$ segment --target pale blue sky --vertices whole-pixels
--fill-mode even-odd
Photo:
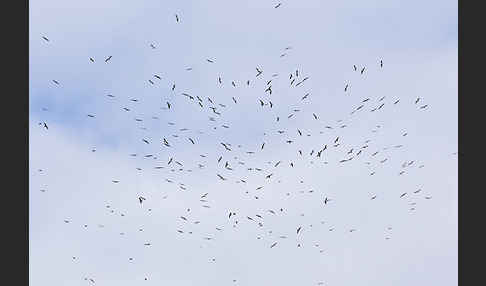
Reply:
[[[84,278],[93,278],[98,285],[312,285],[322,281],[326,285],[457,285],[457,157],[452,155],[457,149],[457,1],[287,1],[275,10],[276,1],[82,1],[34,0],[30,3],[30,96],[30,285],[88,285]],[[309,80],[297,87],[290,87],[289,75],[297,70]],[[183,164],[184,171],[171,171],[166,162],[172,157]],[[207,97],[227,106],[218,108],[222,116],[212,113]],[[327,143],[328,147],[321,159],[308,156],[312,149],[316,152]],[[204,109],[184,96],[182,92],[202,98]],[[369,146],[350,162],[338,162],[355,154],[370,139]],[[238,226],[234,228],[227,215],[230,210],[237,212]],[[259,99],[272,100],[273,108],[259,106]],[[360,111],[350,114],[366,98],[371,98]],[[353,70],[353,65],[367,68],[363,76]],[[271,78],[273,95],[263,92]],[[231,143],[233,151],[226,152],[220,142]],[[209,193],[207,203],[198,201],[203,193]],[[225,170],[222,165],[228,160],[234,171]],[[162,146],[162,137],[170,141],[171,148]],[[265,72],[255,79],[256,66]],[[331,147],[337,135],[342,145]],[[333,200],[325,207],[322,201],[326,196]],[[384,107],[376,112],[369,111],[384,102]],[[140,207],[138,196],[148,198]],[[217,173],[229,178],[225,181],[218,180]],[[304,227],[299,236],[295,232],[298,226]],[[47,122],[49,131],[37,123]],[[181,190],[177,184],[184,183],[187,190]],[[415,162],[403,169],[403,162]],[[157,159],[142,156],[153,153]],[[247,183],[234,183],[243,178]],[[248,171],[248,167],[264,169]]]

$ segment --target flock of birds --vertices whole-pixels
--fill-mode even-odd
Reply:
[[[282,190],[275,186],[284,180],[278,174],[284,169],[295,170],[310,165],[321,168],[327,165],[364,164],[370,171],[368,176],[374,176],[377,169],[389,160],[389,150],[404,149],[405,145],[398,143],[386,147],[374,145],[373,138],[364,138],[359,142],[352,142],[339,135],[340,130],[351,127],[352,121],[337,120],[336,124],[322,124],[321,116],[313,112],[306,113],[303,104],[311,102],[310,92],[302,92],[302,88],[312,78],[308,75],[303,75],[298,69],[287,72],[284,77],[281,73],[269,72],[261,67],[255,67],[254,76],[241,81],[233,80],[228,81],[233,89],[256,86],[258,94],[253,103],[253,112],[271,112],[279,103],[279,95],[276,87],[285,87],[298,94],[294,103],[300,106],[290,108],[286,114],[271,114],[271,130],[263,130],[266,137],[265,141],[251,146],[235,143],[233,138],[226,138],[218,143],[217,147],[201,144],[205,140],[214,140],[218,136],[225,137],[225,131],[232,128],[230,123],[218,123],[225,120],[226,111],[232,104],[236,109],[241,99],[234,96],[219,99],[209,96],[192,95],[171,81],[165,84],[172,93],[160,108],[166,117],[181,112],[181,103],[194,105],[209,118],[210,125],[205,132],[200,131],[187,135],[192,129],[187,127],[179,128],[175,134],[151,134],[139,139],[140,148],[150,147],[158,151],[147,154],[132,153],[127,155],[134,158],[153,159],[153,168],[166,171],[167,175],[181,178],[180,183],[172,178],[165,178],[165,182],[176,191],[191,192],[202,208],[211,208],[211,192],[197,193],[197,186],[189,186],[182,182],[184,176],[189,176],[201,170],[214,170],[213,176],[214,184],[224,184],[225,188],[243,188],[245,194],[253,200],[260,200],[268,188],[270,193]],[[280,241],[293,237],[302,237],[314,227],[312,223],[292,226],[286,234],[275,234],[272,230],[272,222],[266,218],[270,216],[275,220],[285,220],[286,208],[274,205],[263,209],[258,213],[241,213],[234,208],[228,209],[223,214],[229,228],[237,229],[241,224],[249,224],[262,232],[256,238],[273,250],[278,249]],[[397,99],[387,102],[385,96],[378,98],[367,97],[361,100],[358,105],[349,111],[349,116],[355,116],[364,112],[379,112],[385,108],[406,104],[413,106],[419,111],[426,111],[428,107],[422,98],[418,97],[408,101]],[[191,218],[191,208],[187,208],[177,219],[183,224],[180,229],[174,229],[174,235],[196,235],[195,227],[203,221]],[[264,165],[256,166],[256,158],[265,156],[267,149],[276,147],[294,159],[269,161]],[[305,130],[301,128],[294,129],[285,125],[298,116],[317,121],[322,130]],[[186,144],[193,147],[201,154],[193,162],[182,161],[174,149]],[[429,195],[422,196],[421,188],[398,194],[397,198],[413,197],[414,201],[408,203],[410,211],[414,211],[417,204],[415,200],[422,198],[429,200],[433,197]],[[385,70],[384,63],[380,58],[373,67],[354,65],[349,69],[363,77],[370,71]],[[317,194],[316,200],[324,208],[340,202],[310,187],[309,191],[299,191],[303,193]],[[143,207],[150,200],[168,199],[167,194],[160,198],[143,194],[143,190],[138,194],[133,194],[133,203]],[[316,138],[314,146],[302,146],[300,138],[325,136],[327,131],[339,134],[327,141]],[[423,164],[412,160],[403,162],[397,168],[397,175],[402,176],[412,167],[423,168]],[[218,238],[218,234],[228,230],[222,226],[212,226],[213,234],[201,236],[201,240],[210,243]],[[144,99],[130,98],[131,105],[122,106],[120,110],[130,116],[137,108],[136,104]],[[147,85],[154,86],[163,84],[165,76],[155,74],[147,80]],[[215,76],[215,85],[219,88],[225,88],[222,76]],[[149,131],[146,127],[139,125],[145,122],[143,118],[135,118],[137,128]],[[344,97],[350,93],[351,83],[344,83],[343,88]],[[320,243],[314,243],[313,246],[319,254],[325,251]],[[101,60],[106,64],[118,60],[110,55]],[[111,182],[117,185],[123,184],[123,179],[112,177]],[[39,122],[39,126],[48,132],[49,128],[48,122]],[[87,120],[97,120],[96,114],[86,114]],[[390,239],[391,226],[387,226],[385,240]],[[117,211],[108,203],[105,208],[113,214]],[[52,83],[56,86],[62,86],[62,81],[53,78]],[[216,65],[216,59],[206,58],[207,64]],[[288,46],[280,57],[286,56],[293,48]],[[90,283],[95,284],[95,277],[83,277]],[[373,201],[378,198],[378,194],[371,194],[368,200]],[[373,127],[372,133],[376,133],[382,127],[378,125]],[[355,227],[343,230],[350,233],[358,231]],[[47,36],[41,37],[46,43],[53,44]],[[301,239],[294,247],[301,248],[304,244]],[[111,94],[106,94],[112,100],[116,100],[118,96]],[[303,184],[304,180],[285,177],[286,181],[294,179]],[[93,64],[98,63],[95,58],[89,57],[89,61]],[[328,226],[328,232],[334,231],[337,226]],[[167,122],[171,128],[175,128],[176,122]],[[143,246],[150,247],[153,242],[145,242]],[[69,219],[64,219],[65,224],[74,223]],[[160,120],[159,116],[152,116],[151,120]],[[143,169],[136,166],[136,172],[141,173]],[[180,22],[180,17],[176,13],[175,21]],[[135,257],[127,257],[127,261],[132,262]],[[209,139],[201,139],[210,132]],[[158,49],[153,43],[148,48]],[[290,196],[291,192],[286,192],[283,196]],[[400,136],[405,137],[409,134],[405,132]],[[328,223],[320,220],[321,226]],[[216,262],[216,258],[211,258],[210,262]],[[92,153],[97,152],[96,148],[92,148]],[[87,228],[87,223],[79,226]],[[123,237],[127,232],[119,232]],[[128,215],[120,211],[121,216]],[[273,8],[280,8],[280,3]],[[318,285],[325,284],[319,280]]]

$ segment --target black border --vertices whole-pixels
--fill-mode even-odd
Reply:
[[[479,285],[484,278],[480,277],[482,273],[483,262],[473,257],[480,258],[481,247],[484,243],[482,234],[483,218],[482,212],[485,208],[484,193],[481,182],[474,182],[484,176],[484,164],[479,156],[484,152],[482,135],[484,128],[484,114],[482,101],[484,97],[481,91],[484,80],[484,65],[482,61],[478,61],[485,53],[480,41],[465,41],[466,35],[470,39],[478,38],[483,34],[482,15],[483,10],[478,6],[475,10],[470,4],[468,9],[464,9],[464,3],[471,4],[475,2],[458,1],[458,151],[458,267],[459,283],[466,285]],[[470,130],[475,130],[475,135],[472,139],[470,134],[468,137],[465,133],[472,134]],[[472,160],[474,154],[476,160]]]
[[[3,10],[2,22],[2,65],[1,69],[4,73],[2,77],[2,86],[6,85],[11,88],[2,90],[2,109],[1,116],[4,127],[2,131],[2,157],[6,156],[8,160],[2,160],[2,205],[0,214],[3,219],[1,235],[3,247],[7,256],[1,258],[6,265],[2,279],[2,284],[9,285],[28,285],[29,281],[28,271],[29,267],[29,195],[29,170],[28,166],[29,146],[28,132],[29,128],[29,71],[29,9],[28,0],[10,1]]]

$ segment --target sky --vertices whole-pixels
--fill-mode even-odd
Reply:
[[[31,0],[29,9],[29,284],[34,285],[273,285],[457,285],[457,191],[457,86],[457,1],[285,1],[277,8],[278,1],[83,1]],[[228,152],[221,143],[232,144]],[[315,154],[326,146],[321,158]],[[264,91],[271,84],[273,94]],[[164,137],[171,147],[162,145]],[[257,78],[257,68],[264,72]],[[223,167],[226,161],[232,170]]]

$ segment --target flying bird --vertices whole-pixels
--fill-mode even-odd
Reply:
[[[262,74],[262,71],[257,68],[256,67],[257,73],[256,77],[257,77]]]
[[[269,91],[270,95],[272,94],[272,90],[271,87],[273,86],[269,86],[265,91],[265,92]]]
[[[218,174],[217,175],[221,180],[225,180],[227,179],[222,176]]]

